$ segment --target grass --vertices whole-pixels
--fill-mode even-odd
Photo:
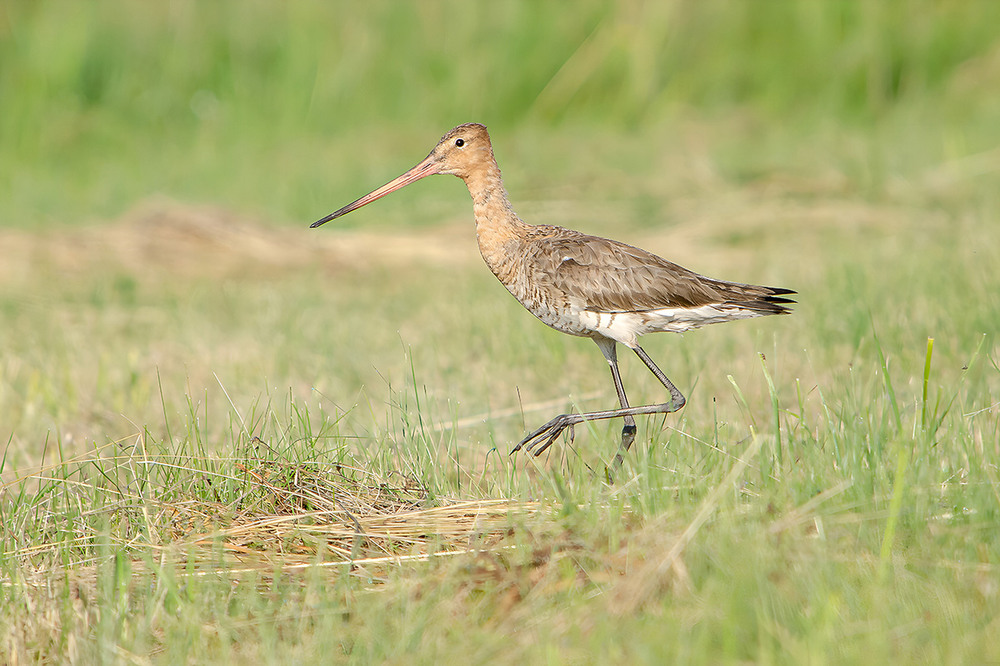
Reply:
[[[569,18],[552,8],[503,3],[476,17],[439,4],[399,11],[304,3],[287,10],[263,2],[205,8],[182,2],[155,9],[108,3],[16,3],[4,9],[0,86],[18,100],[1,115],[0,248],[0,662],[168,663],[450,660],[652,663],[980,663],[1000,660],[998,571],[1000,350],[996,100],[985,92],[998,49],[987,18],[994,5],[827,3],[769,3],[756,13],[714,3],[662,3],[655,8],[587,2]],[[680,414],[644,419],[617,486],[603,481],[620,423],[590,423],[538,460],[506,453],[523,434],[563,409],[600,409],[616,402],[605,364],[592,343],[551,332],[522,311],[480,264],[461,185],[434,178],[317,232],[305,224],[409,167],[449,124],[467,119],[489,122],[515,207],[526,220],[562,224],[636,243],[708,275],[796,288],[801,298],[794,314],[644,340],[644,347],[689,398]],[[624,353],[623,377],[634,404],[661,400],[662,387]]]

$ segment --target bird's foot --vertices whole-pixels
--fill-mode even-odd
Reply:
[[[511,454],[515,453],[523,448],[537,457],[550,447],[566,428],[570,428],[570,442],[574,437],[574,426],[583,420],[579,414],[564,414],[554,418],[522,439],[512,450]]]
[[[610,467],[605,466],[605,480],[609,485],[613,485],[615,475],[620,468],[624,461],[624,455],[627,453],[635,439],[637,429],[634,423],[628,423],[623,427],[622,434],[622,441],[619,450],[615,456]]]

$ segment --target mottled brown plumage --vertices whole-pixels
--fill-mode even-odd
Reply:
[[[457,127],[446,134],[423,161],[393,181],[314,223],[313,228],[350,212],[408,184],[432,174],[450,174],[463,178],[473,199],[478,245],[488,267],[513,296],[545,324],[565,333],[593,338],[610,365],[621,409],[559,416],[527,436],[513,450],[524,447],[538,455],[550,446],[563,430],[585,420],[624,417],[621,448],[613,464],[617,466],[635,438],[634,414],[670,413],[683,407],[684,397],[638,345],[640,335],[661,331],[680,332],[712,323],[789,312],[791,290],[723,281],[702,276],[641,249],[622,243],[555,226],[526,224],[514,213],[504,188],[486,127],[472,122]],[[640,407],[629,407],[618,370],[616,346],[619,342],[631,348],[671,393],[671,402]]]

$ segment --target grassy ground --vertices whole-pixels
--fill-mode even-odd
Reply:
[[[996,87],[1000,70],[994,3],[768,3],[754,12],[720,3],[585,4],[569,17],[546,5],[503,3],[476,17],[445,4],[359,11],[335,4],[171,4],[162,10],[127,3],[16,3],[2,10],[0,219],[0,654],[6,662],[442,661],[450,658],[557,662],[976,663],[1000,661],[1000,548],[994,535],[1000,522],[1000,282],[1000,161]],[[639,436],[616,486],[603,481],[620,423],[594,423],[538,460],[506,455],[514,441],[561,410],[611,407],[615,393],[596,347],[542,327],[498,286],[476,253],[467,195],[455,179],[432,179],[316,232],[305,225],[411,166],[452,123],[487,121],[515,206],[527,221],[561,224],[633,242],[709,275],[796,288],[796,314],[650,338],[643,344],[690,399],[680,414],[639,421]],[[632,357],[623,356],[625,381],[635,404],[662,400],[662,388]]]

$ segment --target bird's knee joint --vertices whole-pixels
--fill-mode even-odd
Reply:
[[[623,437],[626,436],[632,436],[634,437],[637,432],[637,426],[634,424],[626,424],[623,428],[622,433]]]

